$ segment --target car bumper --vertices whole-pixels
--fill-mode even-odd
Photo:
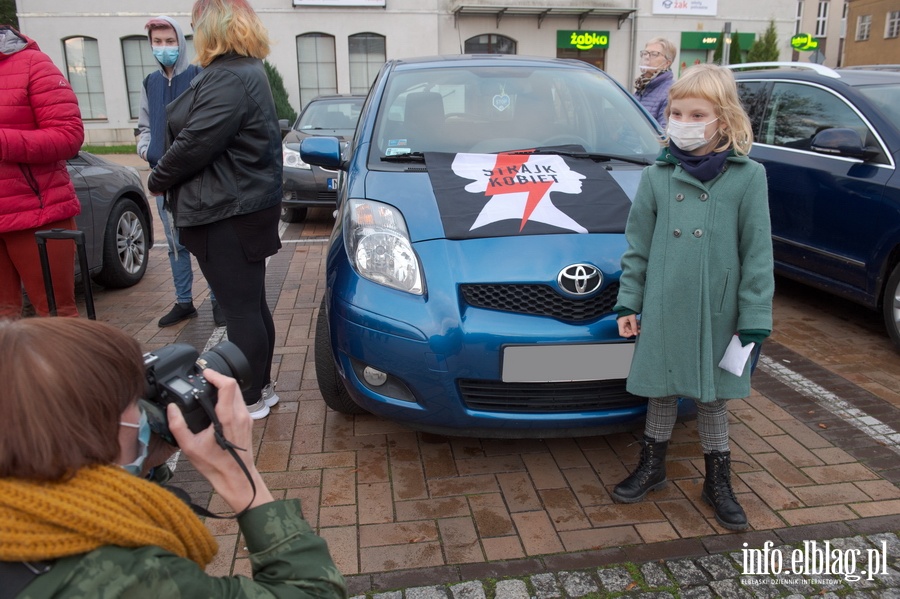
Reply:
[[[309,169],[298,169],[287,167],[283,167],[283,205],[290,207],[335,207],[337,198],[336,182],[339,175],[336,171],[330,171],[314,166]]]

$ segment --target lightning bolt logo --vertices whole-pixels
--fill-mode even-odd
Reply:
[[[540,202],[553,184],[552,180],[548,181],[522,180],[518,179],[528,158],[528,155],[516,154],[498,154],[494,170],[497,173],[516,173],[516,175],[492,179],[492,183],[487,188],[484,195],[492,197],[503,194],[528,192],[527,198],[520,225],[519,232],[523,230],[526,223]]]

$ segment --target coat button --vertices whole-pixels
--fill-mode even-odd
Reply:
[[[684,194],[680,193],[679,192],[676,196],[676,201],[683,201],[684,197]]]
[[[702,201],[706,201],[708,198],[709,197],[707,193],[706,194],[705,192],[700,194],[699,199]]]
[[[673,232],[674,237],[676,237],[676,238],[681,236],[681,230],[679,229],[675,229]]]
[[[693,234],[695,238],[698,238],[702,237],[703,233],[701,229],[697,229],[693,231]]]

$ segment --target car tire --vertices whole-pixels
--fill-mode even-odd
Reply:
[[[301,222],[305,220],[307,216],[308,209],[305,207],[294,208],[282,206],[281,211],[281,221],[288,223],[292,223]]]
[[[888,279],[884,290],[883,299],[883,315],[886,328],[891,339],[896,346],[900,349],[900,262],[893,269]]]
[[[104,233],[102,270],[93,278],[98,284],[111,288],[123,288],[133,286],[141,280],[147,268],[148,250],[148,236],[149,226],[146,216],[132,199],[120,198],[112,208]]]
[[[319,310],[316,324],[315,339],[315,366],[319,389],[327,406],[340,413],[349,415],[366,413],[366,411],[354,402],[348,393],[337,371],[331,344],[324,299]]]

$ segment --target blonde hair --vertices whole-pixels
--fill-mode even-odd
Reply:
[[[647,41],[644,47],[654,44],[658,44],[662,47],[663,55],[670,63],[674,63],[676,54],[676,48],[674,44],[666,38],[660,37],[656,37]]]
[[[735,79],[731,70],[712,64],[697,64],[686,69],[681,77],[671,86],[665,113],[667,120],[670,116],[672,99],[698,98],[706,100],[714,105],[720,125],[719,132],[724,140],[713,150],[718,152],[733,148],[738,155],[747,155],[753,142],[752,125],[738,97]]]
[[[192,12],[196,61],[205,68],[218,56],[231,52],[263,60],[270,52],[268,33],[258,16],[246,0],[196,0]]]

